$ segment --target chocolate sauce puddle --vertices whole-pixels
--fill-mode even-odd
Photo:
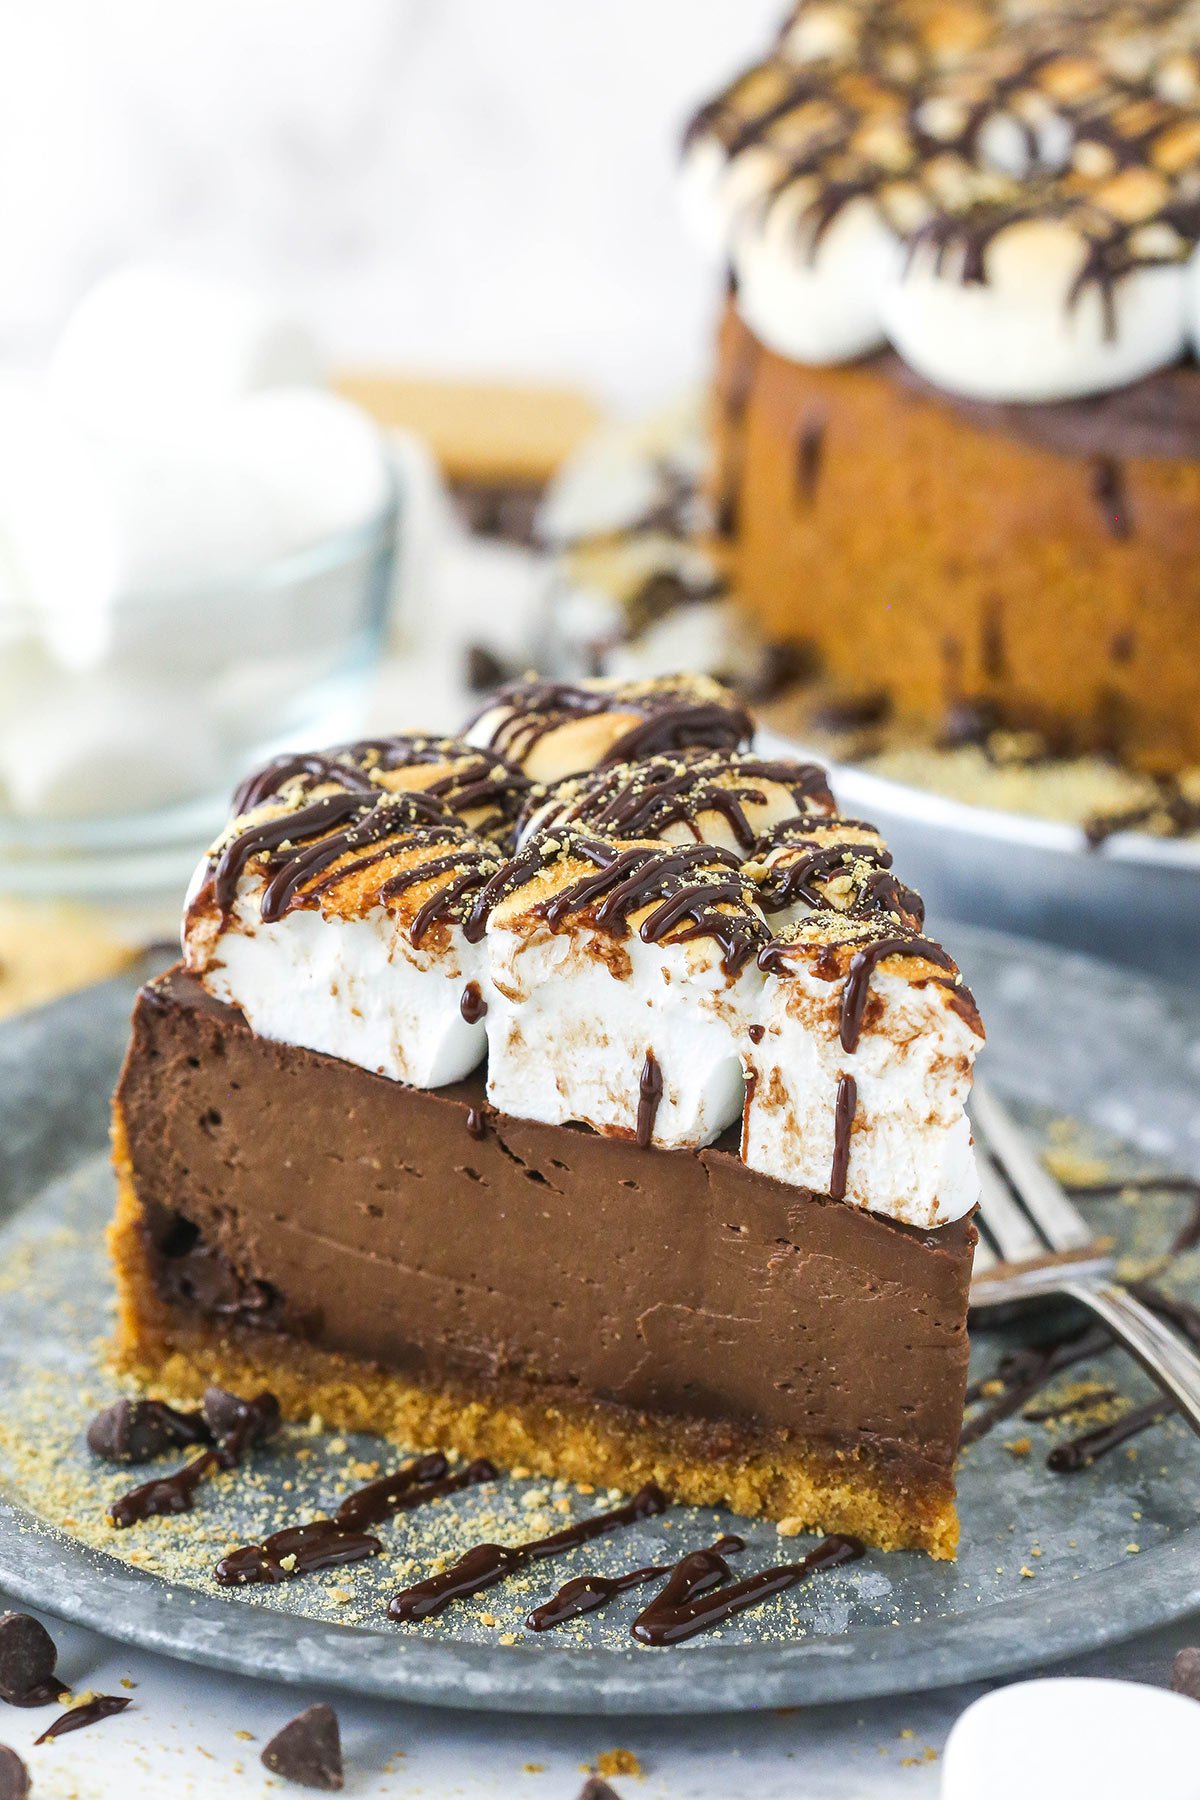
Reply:
[[[656,1578],[672,1575],[680,1564],[646,1566],[615,1576],[586,1575],[570,1579],[546,1602],[532,1610],[526,1620],[527,1629],[537,1632],[554,1629],[579,1617],[602,1608],[622,1593]],[[723,1557],[744,1550],[744,1540],[735,1534],[720,1537],[708,1550],[692,1554]]]
[[[651,1482],[621,1506],[578,1522],[548,1536],[511,1547],[485,1543],[473,1547],[446,1569],[393,1595],[388,1608],[389,1617],[400,1622],[419,1622],[442,1613],[455,1599],[470,1597],[501,1581],[532,1561],[555,1557],[614,1530],[660,1514],[670,1503],[663,1490]]]
[[[813,1573],[857,1560],[864,1552],[864,1544],[852,1537],[831,1534],[798,1562],[777,1565],[732,1583],[730,1567],[717,1549],[697,1551],[679,1561],[660,1594],[640,1613],[631,1626],[631,1636],[650,1647],[669,1647],[714,1627],[775,1594],[806,1581]]]

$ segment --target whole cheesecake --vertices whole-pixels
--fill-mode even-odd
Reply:
[[[684,173],[690,212],[732,270],[714,391],[716,533],[734,590],[772,638],[792,643],[854,715],[890,718],[943,742],[1003,730],[1033,733],[1055,755],[1095,751],[1166,776],[1200,762],[1200,375],[1193,358],[1200,327],[1200,24],[1184,0],[1027,5],[1016,0],[801,0],[771,53],[699,112],[688,133]]]
[[[964,1104],[983,1026],[948,953],[922,935],[921,899],[898,879],[877,831],[839,816],[819,767],[754,753],[751,718],[715,681],[678,676],[654,682],[522,682],[502,691],[457,739],[411,733],[277,760],[242,785],[229,827],[199,868],[185,910],[183,963],[141,993],[116,1101],[115,1155],[120,1191],[113,1241],[120,1291],[120,1353],[126,1368],[174,1393],[266,1383],[288,1412],[593,1484],[633,1487],[651,1478],[677,1496],[948,1557],[955,1549],[954,1471],[967,1371],[966,1313],[978,1189]]]

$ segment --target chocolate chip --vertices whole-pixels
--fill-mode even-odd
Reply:
[[[1174,1692],[1200,1701],[1200,1648],[1192,1647],[1185,1647],[1178,1652],[1173,1660],[1171,1685]]]
[[[185,1413],[159,1401],[122,1398],[96,1416],[87,1429],[87,1445],[92,1452],[108,1461],[130,1464],[143,1463],[174,1447],[209,1441],[210,1432],[205,1420],[197,1413]]]
[[[19,1705],[28,1694],[52,1681],[57,1659],[57,1651],[54,1641],[41,1623],[30,1615],[12,1612],[0,1616],[0,1698]]]
[[[298,1785],[325,1791],[340,1791],[343,1787],[343,1766],[337,1714],[327,1704],[317,1704],[307,1709],[289,1722],[271,1739],[262,1752],[261,1761],[269,1770]]]
[[[226,1390],[213,1386],[205,1390],[202,1405],[205,1420],[220,1450],[230,1463],[236,1462],[247,1448],[270,1439],[280,1427],[280,1408],[275,1396],[265,1391],[247,1401]]]
[[[593,1775],[588,1778],[580,1792],[577,1800],[620,1800],[620,1797],[612,1786],[601,1777]]]
[[[18,1754],[9,1747],[0,1745],[0,1800],[25,1800],[30,1791],[30,1779],[26,1766]]]

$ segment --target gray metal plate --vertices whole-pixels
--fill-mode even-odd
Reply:
[[[680,1554],[734,1525],[747,1537],[746,1570],[803,1553],[809,1539],[780,1539],[772,1527],[682,1508],[452,1609],[433,1627],[393,1628],[382,1614],[409,1558],[424,1573],[433,1555],[482,1535],[517,1539],[547,1499],[521,1504],[546,1482],[509,1480],[383,1527],[388,1556],[282,1587],[225,1593],[208,1573],[225,1543],[327,1510],[347,1458],[395,1454],[366,1437],[339,1446],[318,1430],[290,1431],[244,1475],[211,1484],[191,1517],[112,1534],[101,1524],[107,1500],[138,1477],[97,1469],[81,1443],[86,1418],[113,1390],[100,1365],[112,1301],[101,1236],[113,1197],[104,1152],[107,1098],[123,1046],[131,986],[115,982],[2,1028],[0,1051],[0,1588],[49,1610],[177,1657],[246,1673],[459,1707],[606,1713],[750,1709],[912,1690],[1012,1671],[1114,1641],[1200,1607],[1200,1445],[1174,1422],[1082,1475],[1056,1478],[1044,1469],[1048,1432],[1017,1420],[968,1452],[960,1476],[963,1552],[954,1567],[911,1555],[873,1553],[673,1652],[639,1649],[627,1635],[636,1595],[561,1633],[532,1637],[521,1623],[530,1604],[582,1569],[604,1572]],[[1043,1129],[1074,1119],[1084,1151],[1098,1151],[1123,1171],[1151,1166],[1200,1173],[1200,999],[1086,961],[964,930],[954,942],[990,1026],[989,1075]],[[1091,1202],[1098,1221],[1143,1259],[1171,1238],[1185,1202],[1150,1198],[1138,1204]],[[1102,1370],[1138,1398],[1146,1385],[1129,1360],[1114,1352]],[[993,1363],[1000,1341],[994,1331],[976,1337],[977,1366]],[[1184,1288],[1200,1293],[1200,1254],[1178,1267]],[[576,1518],[605,1502],[570,1491],[561,1498]],[[1006,1448],[1027,1436],[1029,1454]]]

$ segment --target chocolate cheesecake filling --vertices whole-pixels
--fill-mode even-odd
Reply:
[[[254,1036],[239,1013],[211,999],[194,979],[177,970],[141,992],[117,1102],[127,1158],[127,1207],[116,1237],[125,1308],[125,1360],[146,1370],[207,1343],[209,1375],[224,1343],[287,1393],[275,1365],[301,1346],[314,1366],[345,1388],[353,1370],[380,1372],[478,1413],[482,1402],[568,1422],[602,1479],[614,1479],[613,1442],[631,1479],[656,1433],[679,1488],[711,1501],[731,1497],[732,1469],[763,1459],[776,1472],[736,1498],[745,1510],[796,1511],[797,1494],[819,1488],[822,1525],[949,1552],[953,1549],[953,1474],[967,1368],[966,1304],[974,1230],[968,1218],[926,1233],[750,1171],[726,1142],[697,1152],[659,1150],[573,1128],[504,1117],[487,1108],[480,1077],[437,1091],[418,1091],[321,1054]],[[852,1480],[892,1512],[876,1529],[844,1491]],[[473,1426],[457,1447],[504,1457],[504,1447]],[[799,1486],[777,1476],[791,1464],[806,1471]]]

